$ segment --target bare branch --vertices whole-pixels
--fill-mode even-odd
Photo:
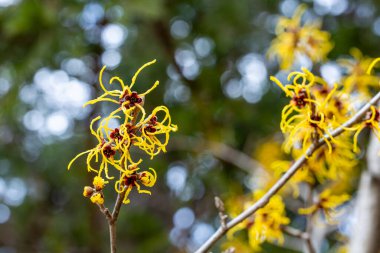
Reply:
[[[120,210],[124,197],[126,193],[126,186],[124,186],[124,188],[122,192],[120,193],[118,193],[117,197],[112,214],[112,222],[116,223],[115,222],[117,221]]]
[[[282,226],[281,228],[283,232],[291,236],[305,240],[308,240],[310,238],[308,233],[292,227],[288,226]]]
[[[231,164],[251,174],[256,170],[259,169],[263,172],[265,172],[264,167],[262,164],[245,153],[234,148],[226,144],[214,141],[210,141],[203,139],[193,139],[189,137],[183,136],[181,137],[174,137],[171,143],[171,150],[175,149],[179,149],[190,150],[196,152],[203,151],[207,151],[211,153],[215,157],[221,160]]]
[[[297,159],[288,170],[258,201],[248,208],[241,213],[236,217],[226,224],[226,228],[219,227],[215,233],[194,253],[204,253],[208,251],[226,232],[235,226],[240,223],[253,214],[259,209],[263,207],[270,201],[271,197],[275,195],[291,178],[294,175],[307,159],[309,157],[313,154],[315,150],[324,145],[326,140],[330,140],[331,137],[326,135],[317,142],[312,144],[307,150],[304,155]],[[360,121],[364,115],[370,108],[370,107],[378,102],[380,98],[380,91],[375,96],[356,113],[353,117],[348,120],[343,124],[331,132],[329,136],[335,137],[344,132],[345,128],[349,127]]]
[[[245,170],[250,173],[251,173],[255,170],[253,169],[259,168],[263,169],[265,167],[262,165],[257,161],[253,159],[248,155],[227,145],[223,143],[213,141],[209,141],[208,143],[207,141],[207,146],[211,152],[214,156],[220,159],[228,162],[235,165],[236,166]]]

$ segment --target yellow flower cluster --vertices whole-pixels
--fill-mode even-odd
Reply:
[[[259,245],[265,241],[283,243],[283,227],[291,222],[285,215],[285,206],[281,197],[292,197],[305,203],[306,208],[297,208],[300,214],[312,217],[318,213],[323,213],[328,222],[333,222],[341,205],[350,199],[349,193],[354,182],[352,178],[359,170],[357,157],[360,135],[364,129],[370,129],[380,140],[380,108],[376,106],[371,106],[367,113],[352,126],[343,128],[344,132],[338,136],[332,137],[331,132],[352,117],[363,103],[367,102],[379,88],[380,77],[371,73],[380,60],[366,57],[355,47],[350,52],[352,59],[337,59],[337,64],[343,72],[340,80],[333,84],[329,84],[326,80],[305,68],[288,73],[287,79],[283,81],[273,76],[269,78],[285,93],[289,101],[284,107],[281,114],[280,128],[283,134],[284,141],[282,145],[273,139],[257,147],[256,158],[260,164],[264,168],[263,172],[255,172],[255,177],[259,177],[261,181],[253,199],[245,202],[246,206],[251,206],[286,173],[296,159],[306,154],[309,147],[320,140],[324,140],[326,144],[318,148],[302,165],[279,192],[271,198],[269,203],[246,220],[230,230],[228,234],[231,241],[224,245],[229,247],[235,245],[244,248],[244,244],[240,244],[233,235],[239,230],[246,229],[251,250],[256,251],[260,249]],[[293,66],[296,56],[301,54],[305,55],[314,63],[324,61],[332,46],[329,33],[320,30],[321,26],[320,22],[304,23],[301,20],[306,8],[302,4],[295,12],[292,18],[280,18],[276,30],[277,35],[268,51],[270,56],[278,59],[281,69],[288,69]],[[301,194],[301,189],[308,189]],[[237,199],[233,198],[232,202],[236,203]],[[312,195],[319,197],[313,200]]]
[[[290,222],[289,218],[286,217],[285,210],[285,205],[282,200],[281,196],[275,194],[271,199],[267,205],[260,209],[253,215],[241,223],[230,230],[227,235],[232,240],[234,234],[238,231],[244,229],[248,229],[248,239],[250,247],[255,251],[260,250],[260,245],[265,241],[273,242],[277,242],[281,244],[285,241],[282,233],[281,226],[289,224]],[[261,190],[259,190],[254,193],[252,200],[245,203],[246,207],[251,205],[258,200],[263,196],[265,192]]]
[[[97,98],[89,101],[83,106],[85,106],[99,102],[110,102],[116,104],[118,107],[107,116],[102,119],[100,115],[92,120],[90,126],[90,132],[97,140],[97,145],[93,148],[79,154],[70,161],[68,168],[69,169],[77,158],[87,154],[86,161],[88,172],[94,172],[98,175],[94,178],[93,184],[94,188],[86,186],[84,190],[84,196],[89,197],[93,203],[102,204],[104,203],[103,195],[102,191],[106,182],[103,177],[111,180],[115,178],[115,174],[111,175],[108,168],[113,167],[118,171],[118,180],[115,180],[115,188],[116,192],[124,194],[123,202],[126,204],[130,202],[128,196],[132,189],[135,187],[139,193],[145,193],[150,194],[151,192],[147,190],[142,190],[140,184],[150,188],[155,185],[157,175],[154,169],[149,168],[150,171],[140,171],[138,165],[143,161],[134,162],[131,156],[130,149],[134,147],[140,149],[148,154],[151,159],[162,151],[166,153],[166,147],[168,143],[171,131],[177,131],[177,126],[172,124],[170,114],[168,108],[164,106],[158,106],[148,115],[144,108],[145,96],[153,90],[160,83],[156,81],[151,88],[142,93],[138,93],[132,89],[140,72],[146,67],[154,63],[155,60],[143,65],[133,76],[130,84],[126,85],[120,77],[115,76],[110,79],[110,84],[116,81],[121,86],[121,90],[117,89],[113,90],[107,90],[103,82],[103,74],[106,67],[104,66],[100,72],[99,77],[99,84],[104,93]],[[119,120],[120,125],[116,128],[110,128],[109,123],[111,119]],[[98,128],[94,128],[95,123],[98,123]]]
[[[281,69],[289,69],[292,65],[297,55],[305,55],[313,62],[319,62],[324,60],[333,47],[332,43],[330,41],[330,33],[321,30],[321,22],[317,21],[310,22],[302,24],[301,19],[306,9],[305,5],[301,5],[296,10],[292,18],[281,17],[278,22],[276,29],[276,33],[277,37],[272,41],[272,45],[269,49],[269,57],[278,59]]]
[[[284,135],[284,141],[283,150],[295,160],[305,153],[308,147],[320,139],[324,139],[327,144],[315,152],[302,166],[288,183],[293,189],[294,198],[298,196],[298,185],[303,182],[310,185],[321,184],[331,181],[335,187],[348,189],[351,183],[350,175],[356,170],[357,165],[356,154],[358,150],[358,137],[364,128],[371,128],[380,139],[380,130],[379,126],[380,111],[373,105],[362,120],[362,121],[350,128],[345,128],[347,132],[334,139],[329,132],[339,126],[355,113],[347,90],[352,91],[352,87],[346,89],[349,77],[343,77],[341,84],[328,85],[321,77],[316,76],[306,69],[289,73],[286,85],[274,77],[270,77],[284,92],[286,96],[290,98],[290,102],[283,108],[280,127]],[[277,160],[267,169],[273,176],[273,181],[277,180],[290,166],[292,162]],[[355,92],[368,92],[369,85],[356,86]],[[377,62],[375,59],[366,72],[366,79],[371,80],[370,73]]]
[[[288,75],[288,85],[283,85],[275,76],[270,78],[285,92],[286,96],[291,98],[290,103],[283,108],[280,127],[286,138],[284,146],[285,151],[289,153],[294,145],[300,146],[304,152],[310,144],[324,137],[330,152],[333,150],[332,143],[336,143],[335,139],[331,136],[329,131],[334,128],[338,124],[337,120],[345,117],[346,108],[344,108],[344,104],[336,91],[337,91],[337,86],[330,88],[322,78],[314,75],[304,67],[301,72],[296,71],[292,72]],[[331,141],[325,137],[330,136]]]

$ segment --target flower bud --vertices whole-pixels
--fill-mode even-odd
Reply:
[[[93,188],[89,186],[85,186],[84,188],[83,195],[85,197],[92,197],[90,196],[94,193],[94,189]]]
[[[104,204],[104,199],[101,193],[97,192],[93,194],[90,198],[91,202],[95,204],[100,204],[100,205]]]
[[[103,178],[99,176],[95,176],[93,180],[93,184],[96,190],[97,191],[101,191],[104,187],[106,182]]]

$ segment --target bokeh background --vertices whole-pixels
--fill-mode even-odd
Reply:
[[[82,108],[83,103],[100,94],[96,76],[103,65],[108,65],[107,74],[118,75],[128,82],[135,71],[145,62],[155,59],[159,62],[147,69],[139,77],[136,89],[144,91],[156,80],[160,80],[160,86],[147,97],[146,104],[148,108],[163,104],[169,107],[173,122],[179,125],[179,131],[172,136],[168,152],[144,163],[146,167],[155,167],[159,176],[152,196],[131,194],[131,205],[123,206],[118,225],[118,245],[120,252],[192,252],[217,228],[218,221],[213,199],[215,195],[226,198],[250,191],[256,182],[252,175],[252,166],[246,163],[242,154],[254,158],[258,148],[269,139],[278,138],[281,108],[286,102],[282,93],[267,80],[270,74],[279,74],[277,62],[267,60],[266,52],[274,35],[275,24],[280,15],[290,16],[300,2],[305,2],[310,8],[306,15],[322,18],[325,30],[331,32],[335,47],[328,57],[347,55],[351,47],[358,47],[366,54],[375,57],[380,56],[380,3],[376,1],[332,0],[299,1],[225,0],[128,0],[93,1],[77,0],[0,0],[0,253],[31,252],[63,252],[88,253],[107,252],[109,246],[107,224],[96,206],[82,196],[83,186],[91,183],[91,176],[86,171],[84,162],[78,162],[69,173],[66,166],[74,155],[95,145],[87,127],[91,119],[108,111],[107,105],[99,105]],[[342,70],[333,61],[321,64],[321,75],[330,80],[338,80]],[[268,245],[264,245],[263,252],[297,252]],[[114,193],[110,188],[105,204],[112,204]],[[300,59],[300,65],[311,67],[309,59]]]

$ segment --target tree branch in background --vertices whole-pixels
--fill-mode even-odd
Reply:
[[[216,157],[220,159],[228,162],[250,173],[251,173],[256,169],[260,168],[262,171],[264,167],[257,161],[253,159],[248,155],[227,145],[226,144],[212,141],[208,141],[206,144],[211,153]]]
[[[308,233],[289,226],[284,226],[281,228],[283,232],[291,236],[305,240],[309,240],[309,238],[310,238]]]
[[[191,137],[184,136],[180,137],[173,137],[173,140],[171,142],[171,150],[177,149],[190,150],[195,152],[204,151],[209,152],[215,157],[221,160],[231,164],[251,174],[256,170],[259,169],[265,173],[264,166],[260,164],[257,160],[253,159],[248,155],[243,152],[223,143],[201,139],[197,139],[193,140]]]
[[[367,152],[367,162],[368,170],[362,172],[355,208],[354,217],[355,217],[351,232],[349,252],[354,253],[358,252],[365,253],[378,253],[380,248],[380,168],[380,158],[379,154],[380,148],[380,143],[375,134],[371,133],[370,141]]]
[[[169,24],[167,24],[161,21],[157,21],[153,23],[153,29],[152,29],[165,51],[169,57],[174,67],[180,76],[183,81],[189,85],[191,89],[194,88],[194,81],[189,79],[184,76],[181,67],[177,62],[175,58],[175,53],[176,49],[171,36],[168,28]]]
[[[339,135],[344,132],[346,128],[350,127],[361,120],[362,118],[372,105],[376,104],[380,99],[380,91],[352,117],[339,127],[332,131],[329,136],[327,135],[322,138],[317,142],[311,145],[303,155],[295,161],[285,174],[264,194],[262,198],[261,198],[255,203],[229,222],[227,223],[226,227],[219,227],[215,233],[195,252],[198,253],[205,253],[229,230],[240,223],[253,214],[259,209],[263,207],[270,201],[271,197],[275,195],[292,177],[309,157],[320,147],[324,145],[326,141],[330,140],[331,137],[335,137]]]

